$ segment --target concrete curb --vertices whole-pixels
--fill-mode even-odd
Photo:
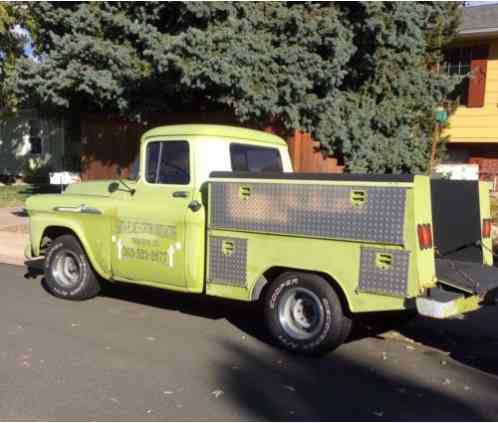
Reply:
[[[0,231],[0,263],[2,263],[20,266],[25,266],[25,260],[24,253],[25,247],[29,240],[29,234],[21,232]]]
[[[19,266],[25,267],[25,259],[24,257],[10,256],[6,256],[0,255],[0,264],[5,264]]]

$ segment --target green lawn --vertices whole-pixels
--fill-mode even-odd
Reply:
[[[20,185],[0,186],[0,207],[20,207],[24,206],[26,198],[32,195],[36,194],[56,192],[60,192],[57,187],[52,186],[48,185],[31,185],[27,184],[25,185]]]

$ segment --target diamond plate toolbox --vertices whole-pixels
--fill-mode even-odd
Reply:
[[[366,247],[361,247],[361,253],[360,272],[358,289],[361,291],[403,297],[407,296],[409,263],[410,251],[404,251]]]
[[[208,283],[213,283],[230,285],[242,287],[246,286],[247,247],[247,240],[238,238],[228,237],[209,236],[208,269]]]
[[[320,184],[262,183],[250,183],[213,181],[210,188],[210,228],[240,230],[269,233],[302,235],[336,239],[343,239],[403,245],[403,231],[405,208],[406,188],[394,187],[339,186]]]

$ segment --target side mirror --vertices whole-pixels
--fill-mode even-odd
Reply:
[[[108,188],[108,192],[110,193],[114,193],[115,192],[119,189],[119,183],[117,182],[111,182]]]

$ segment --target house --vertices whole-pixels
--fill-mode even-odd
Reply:
[[[67,120],[61,117],[44,117],[38,110],[26,108],[14,114],[2,114],[0,118],[0,177],[25,177],[35,180],[46,179],[49,172],[58,171],[77,166],[79,161],[78,153],[72,151],[76,148],[69,140],[70,129]]]
[[[479,165],[479,175],[481,179],[497,181],[498,173],[498,4],[487,4],[479,6],[464,7],[461,25],[456,38],[449,47],[447,51],[447,69],[451,74],[468,75],[472,71],[473,77],[464,79],[456,89],[453,98],[457,106],[450,117],[448,128],[442,134],[450,137],[447,145],[448,157],[446,161],[450,163],[473,163]]]

